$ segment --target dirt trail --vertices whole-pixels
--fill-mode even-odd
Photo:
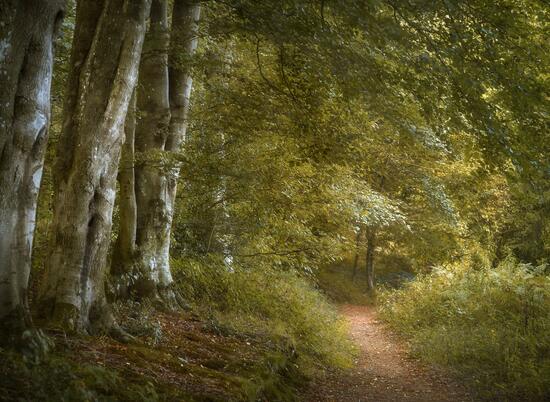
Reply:
[[[328,373],[326,377],[311,386],[308,395],[304,397],[304,401],[350,401],[357,402],[361,401],[384,402],[389,401],[448,402],[460,402],[473,400],[464,387],[441,373],[422,365],[418,362],[407,357],[404,346],[379,322],[374,307],[364,306],[346,305],[341,307],[342,314],[349,320],[352,339],[358,344],[359,352],[355,367],[349,370]]]

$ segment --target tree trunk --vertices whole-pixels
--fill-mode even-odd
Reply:
[[[172,152],[178,152],[186,137],[187,131],[187,122],[192,86],[191,67],[189,61],[195,53],[198,42],[198,24],[200,16],[200,3],[196,0],[175,0],[173,8],[170,46],[168,64],[170,117],[168,135],[165,145],[165,151]],[[160,240],[158,251],[163,256],[161,260],[167,263],[159,271],[159,290],[171,296],[170,286],[172,279],[169,263],[169,256],[172,225],[177,188],[177,179],[179,175],[179,167],[175,167],[167,171],[161,171],[163,188],[160,194],[166,208],[162,214],[164,226],[162,242]]]
[[[352,275],[352,280],[355,280],[357,272],[357,270],[359,259],[359,254],[360,246],[362,231],[362,227],[360,227],[356,234],[356,243],[354,261]]]
[[[144,49],[140,68],[137,105],[139,112],[136,128],[136,152],[143,158],[136,165],[136,178],[135,189],[137,205],[137,264],[136,281],[132,284],[132,288],[138,298],[150,298],[155,299],[164,297],[163,303],[171,305],[173,301],[169,289],[172,279],[169,268],[169,229],[167,224],[172,214],[172,206],[166,199],[167,184],[163,169],[158,158],[165,149],[170,119],[170,110],[168,88],[168,49],[169,43],[168,20],[168,0],[152,0],[150,26],[145,38]]]
[[[169,90],[171,114],[169,133],[166,146],[167,151],[179,151],[181,144],[186,140],[189,107],[193,81],[189,60],[195,53],[198,43],[198,25],[200,17],[200,4],[195,0],[175,0],[173,8],[171,42],[169,61],[169,73],[170,83]]]
[[[171,152],[178,152],[186,139],[187,135],[188,117],[193,80],[189,61],[195,53],[198,43],[198,27],[201,9],[198,0],[175,0],[172,18],[172,35],[169,59],[169,92],[171,115],[168,136],[165,149]],[[176,201],[177,181],[179,174],[179,167],[176,167],[169,172],[165,173],[167,188],[166,194],[167,204],[172,207],[167,222],[165,253],[169,253],[170,243],[170,236],[173,218],[173,207]],[[184,59],[182,62],[182,54]]]
[[[13,1],[0,0],[0,235],[0,333],[0,341],[17,342],[25,330],[31,326],[27,297],[27,288],[31,265],[31,254],[35,224],[38,192],[41,180],[50,116],[50,91],[52,75],[54,40],[63,18],[64,0],[17,0]]]
[[[375,229],[371,228],[367,228],[367,244],[366,263],[367,285],[369,291],[373,291],[375,288],[374,260],[376,234]]]
[[[145,38],[143,57],[140,68],[137,101],[138,114],[135,143],[136,151],[139,161],[135,167],[135,190],[137,210],[136,221],[136,256],[132,269],[133,274],[128,284],[131,294],[139,299],[150,298],[159,301],[164,306],[172,309],[176,304],[175,296],[172,288],[172,278],[169,261],[170,239],[175,200],[178,169],[162,166],[158,159],[165,152],[178,151],[185,137],[190,94],[192,82],[188,60],[193,54],[197,45],[197,24],[201,7],[196,2],[178,0],[174,2],[170,40],[168,35],[167,0],[154,0],[152,4],[150,27]],[[171,41],[170,51],[167,47]]]
[[[108,328],[113,325],[111,315],[106,307],[104,281],[106,258],[111,236],[112,213],[115,194],[115,187],[123,135],[123,127],[129,102],[135,86],[145,30],[145,23],[151,0],[103,0],[84,0],[77,3],[76,27],[71,58],[72,69],[69,79],[69,85],[64,113],[64,123],[59,143],[56,168],[54,172],[55,205],[50,235],[50,255],[46,265],[46,274],[41,291],[41,313],[53,323],[68,330],[86,331],[91,329]]]
[[[134,167],[135,151],[136,95],[136,90],[134,90],[127,113],[124,130],[125,135],[125,139],[122,150],[119,172],[118,171],[119,193],[118,201],[119,211],[119,229],[116,243],[114,248],[111,267],[111,272],[113,280],[113,292],[115,298],[128,298],[130,290],[130,283],[133,277],[133,271],[136,247],[136,230],[137,208],[135,190],[135,171]]]
[[[366,230],[367,250],[366,259],[367,288],[371,292],[375,290],[375,284],[374,261],[374,257],[376,245],[376,228],[372,227],[367,227]],[[382,192],[384,187],[385,181],[385,176],[380,175],[379,190],[377,191]]]

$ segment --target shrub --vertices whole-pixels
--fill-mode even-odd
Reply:
[[[410,338],[413,352],[425,360],[451,368],[472,381],[482,397],[504,400],[550,400],[550,278],[545,272],[545,266],[536,267],[507,260],[494,269],[455,265],[447,268],[439,268],[430,274],[421,277],[400,290],[382,293],[380,309],[383,317],[399,332]]]

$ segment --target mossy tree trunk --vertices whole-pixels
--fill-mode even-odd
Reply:
[[[63,18],[64,0],[0,0],[0,333],[0,341],[19,342],[24,332],[32,326],[28,309],[27,292],[31,263],[31,255],[37,206],[37,198],[42,174],[50,117],[50,92],[55,38]]]
[[[135,138],[135,150],[137,161],[135,165],[136,235],[134,259],[123,263],[124,267],[114,267],[112,271],[125,273],[128,291],[127,295],[140,299],[147,298],[156,300],[166,307],[171,308],[176,306],[169,261],[170,239],[175,200],[178,169],[170,166],[163,166],[162,162],[166,153],[179,151],[186,134],[187,116],[192,83],[188,60],[193,54],[197,45],[197,26],[200,10],[198,2],[175,0],[173,8],[171,29],[168,28],[168,2],[164,0],[154,0],[152,4],[150,26],[146,34],[137,92],[137,114]],[[128,247],[121,243],[116,247]]]
[[[120,165],[118,174],[119,190],[118,200],[119,214],[119,228],[116,243],[114,247],[112,259],[111,270],[112,282],[115,298],[128,298],[130,290],[130,281],[134,274],[133,271],[136,247],[136,225],[137,207],[135,189],[135,134],[136,112],[136,90],[134,90],[127,113],[124,130],[125,136],[125,140],[122,148]]]
[[[168,88],[168,53],[169,39],[168,16],[168,0],[153,0],[149,30],[146,35],[144,49],[140,69],[137,105],[139,112],[136,128],[136,153],[142,157],[135,167],[135,189],[137,205],[137,230],[136,234],[137,256],[137,276],[133,287],[137,296],[141,298],[165,298],[164,303],[172,304],[169,288],[172,280],[169,268],[167,241],[167,222],[170,218],[173,206],[166,202],[166,185],[160,156],[165,149],[170,119],[170,112]]]
[[[58,148],[57,161],[54,173],[54,211],[50,232],[50,253],[40,294],[41,314],[54,324],[68,330],[85,331],[112,327],[113,321],[106,305],[104,284],[107,253],[111,238],[112,215],[121,146],[124,139],[123,128],[130,99],[136,83],[150,0],[84,0],[77,3],[76,23],[71,60],[72,69],[69,79],[63,126]]]

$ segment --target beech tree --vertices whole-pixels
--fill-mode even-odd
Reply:
[[[46,273],[40,292],[40,314],[62,328],[80,331],[111,327],[113,322],[106,306],[104,291],[105,268],[110,239],[116,180],[123,138],[123,127],[129,102],[137,80],[138,68],[151,0],[138,0],[129,2],[122,0],[89,1],[79,1],[77,6],[75,31],[71,59],[72,68],[68,84],[61,137],[59,141],[54,178],[55,204],[50,236],[50,254],[46,262]]]
[[[149,28],[146,34],[139,74],[139,84],[137,90],[137,118],[135,122],[135,149],[131,149],[129,138],[125,159],[127,164],[119,175],[121,192],[120,206],[121,212],[121,228],[113,262],[113,271],[118,294],[127,296],[132,293],[139,298],[153,298],[168,306],[175,306],[175,300],[171,285],[173,281],[169,261],[170,240],[179,168],[162,163],[170,154],[178,151],[186,136],[187,120],[192,83],[188,59],[193,55],[197,46],[197,34],[200,5],[197,1],[179,0],[174,2],[171,28],[168,27],[168,2],[164,0],[153,0]],[[128,233],[135,232],[134,240],[128,239]],[[136,212],[131,214],[134,205]],[[128,135],[133,132],[129,128]],[[131,161],[136,158],[135,164]]]
[[[30,270],[38,191],[40,186],[50,119],[50,93],[54,52],[54,41],[63,18],[64,0],[43,0],[39,1],[23,0],[1,0],[0,5],[0,317],[1,327],[17,338],[31,323],[27,302],[27,289]]]

